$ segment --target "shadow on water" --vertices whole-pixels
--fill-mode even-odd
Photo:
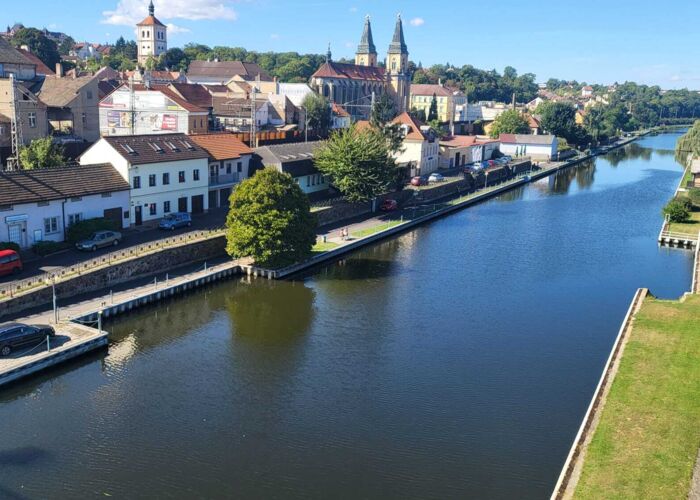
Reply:
[[[617,167],[620,163],[634,160],[651,161],[654,151],[658,152],[657,148],[646,147],[634,142],[622,148],[615,149],[602,157],[608,161],[612,167]]]
[[[379,245],[367,247],[360,253],[347,257],[322,268],[303,274],[299,279],[305,279],[313,276],[315,280],[321,281],[326,280],[365,280],[371,275],[373,280],[388,278],[400,274],[406,270],[396,257],[402,245],[410,244],[411,238],[409,232],[408,234],[386,240]]]
[[[557,195],[564,195],[568,193],[575,180],[579,189],[589,189],[593,184],[595,180],[596,164],[595,160],[588,160],[576,166],[562,170],[549,177],[547,182],[548,192]],[[538,183],[537,186],[545,185]]]

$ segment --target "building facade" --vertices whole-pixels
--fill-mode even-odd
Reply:
[[[437,170],[439,165],[439,140],[428,128],[422,130],[421,125],[406,112],[405,112],[395,118],[392,123],[400,127],[403,135],[402,150],[395,154],[395,159],[398,165],[406,168],[409,175],[412,176],[429,174]]]
[[[154,6],[151,0],[149,7],[149,14],[144,20],[137,24],[137,40],[138,64],[144,66],[150,58],[156,59],[167,51],[167,27],[156,18],[154,14]]]
[[[305,194],[314,196],[322,195],[328,192],[330,186],[329,179],[318,171],[313,163],[314,151],[319,147],[320,141],[312,141],[300,143],[290,143],[260,147],[255,149],[254,162],[256,168],[273,167],[280,171],[291,175]]]
[[[440,84],[414,84],[410,86],[410,104],[411,110],[414,110],[423,115],[427,119],[431,104],[434,96],[436,101],[438,115],[437,120],[443,123],[454,122],[467,122],[467,98],[465,94],[458,90],[448,88]]]

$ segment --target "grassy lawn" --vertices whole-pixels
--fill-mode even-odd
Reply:
[[[690,486],[692,473],[700,443],[700,296],[694,295],[681,302],[646,299],[637,316],[618,371],[605,404],[601,418],[588,450],[575,498],[663,498],[686,499]]]
[[[691,235],[696,237],[700,231],[700,209],[696,208],[690,214],[690,218],[687,222],[681,223],[676,223],[672,222],[669,226],[669,231],[673,233],[678,233]]]
[[[351,233],[352,237],[357,238],[363,238],[399,225],[402,223],[400,220],[393,220],[382,224],[362,229]]]
[[[317,242],[312,248],[312,252],[316,254],[316,253],[320,253],[332,250],[338,247],[340,245],[339,244],[332,242]]]

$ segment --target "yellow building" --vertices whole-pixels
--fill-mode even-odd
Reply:
[[[467,98],[461,91],[450,89],[440,84],[412,84],[410,88],[411,97],[410,104],[411,110],[417,111],[423,120],[427,120],[430,107],[434,96],[437,102],[438,120],[445,123],[453,121],[458,122],[467,121]]]

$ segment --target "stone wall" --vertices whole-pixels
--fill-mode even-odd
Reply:
[[[151,254],[138,257],[74,277],[56,284],[56,293],[59,299],[59,305],[68,298],[81,294],[106,289],[117,284],[126,282],[133,279],[167,271],[174,268],[196,262],[200,262],[225,256],[226,238],[222,235],[207,240],[195,242],[167,249]],[[43,306],[50,308],[52,300],[52,287],[44,287],[32,292],[26,293],[0,303],[0,319],[6,315],[13,315],[25,310]]]

